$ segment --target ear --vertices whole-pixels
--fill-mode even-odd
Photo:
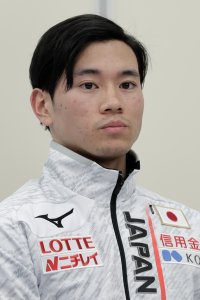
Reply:
[[[46,126],[50,126],[52,123],[52,119],[51,115],[52,109],[52,100],[49,94],[49,93],[37,88],[34,88],[32,92],[30,98],[32,108],[34,113],[41,123]]]

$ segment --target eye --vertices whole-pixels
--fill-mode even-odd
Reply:
[[[132,89],[137,85],[135,83],[131,82],[125,82],[121,83],[119,87],[123,89],[127,89],[128,90]]]
[[[91,82],[87,82],[82,84],[81,83],[80,87],[86,90],[98,89],[96,88],[98,88],[97,85]]]

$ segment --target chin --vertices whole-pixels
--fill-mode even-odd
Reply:
[[[105,147],[100,147],[96,149],[94,156],[99,158],[106,159],[113,159],[126,155],[127,153],[131,148],[131,146],[127,147],[123,146],[117,146],[113,147],[109,146],[103,146]]]

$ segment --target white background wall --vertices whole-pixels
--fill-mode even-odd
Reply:
[[[200,191],[199,187],[200,177],[200,118],[200,93],[199,89],[200,51],[200,20],[199,16],[200,6],[199,0],[170,0],[166,1],[158,0],[133,0],[113,1],[108,1],[113,7],[109,12],[109,16],[133,34],[147,46],[151,59],[151,64],[144,89],[145,101],[145,108],[143,128],[140,138],[134,147],[140,157],[142,165],[142,171],[138,178],[139,183],[150,189],[195,208],[200,209]],[[39,176],[43,163],[47,156],[50,138],[48,133],[43,131],[32,113],[29,102],[29,96],[31,92],[28,76],[28,69],[33,51],[40,36],[50,27],[60,21],[77,14],[95,12],[97,1],[37,0],[0,0],[0,117],[1,138],[0,143],[0,200],[14,191],[27,180]]]

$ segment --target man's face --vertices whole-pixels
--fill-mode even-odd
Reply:
[[[80,54],[74,67],[74,80],[72,88],[66,92],[66,84],[64,76],[59,81],[55,91],[53,102],[49,98],[49,103],[51,119],[50,129],[54,141],[78,153],[90,158],[103,160],[116,159],[122,157],[126,154],[138,137],[141,128],[143,109],[143,97],[141,89],[137,60],[135,55],[130,47],[121,41],[111,40],[112,41],[96,42],[91,44]]]

